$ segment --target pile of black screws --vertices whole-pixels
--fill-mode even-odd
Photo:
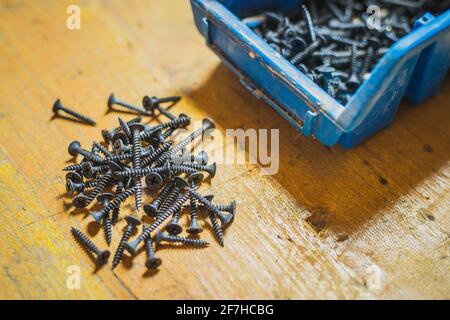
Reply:
[[[393,43],[411,31],[416,20],[423,16],[427,12],[437,14],[450,8],[449,1],[375,0],[358,1],[354,0],[311,0],[303,2],[298,11],[289,16],[273,12],[268,12],[262,15],[244,19],[245,23],[249,26],[273,48],[334,98],[344,105],[348,102],[364,80],[368,78],[372,69]],[[368,6],[376,6],[380,8],[379,15],[374,16],[377,12],[368,10]],[[376,21],[374,17],[381,18]]]
[[[151,270],[160,267],[161,261],[155,254],[155,244],[169,242],[187,246],[204,247],[209,245],[206,241],[198,239],[198,234],[204,230],[199,222],[202,213],[208,219],[215,237],[220,245],[224,246],[224,229],[230,225],[234,218],[236,209],[236,201],[226,205],[213,204],[213,195],[201,195],[197,190],[204,179],[214,177],[216,172],[216,163],[208,164],[208,154],[203,151],[195,155],[186,151],[196,139],[201,137],[216,125],[209,119],[203,119],[201,128],[194,131],[175,145],[172,139],[175,131],[180,128],[186,128],[190,123],[190,117],[184,114],[174,115],[166,108],[161,105],[165,103],[176,104],[181,97],[158,98],[145,96],[143,100],[143,107],[137,107],[118,100],[111,94],[107,103],[109,110],[119,106],[139,115],[127,122],[119,118],[119,126],[111,130],[102,130],[103,142],[94,142],[90,150],[84,149],[78,141],[71,142],[67,150],[72,157],[82,156],[81,162],[66,167],[66,191],[73,196],[72,204],[77,208],[85,208],[97,202],[102,208],[98,211],[90,210],[90,215],[103,229],[106,242],[110,246],[112,238],[111,227],[119,221],[122,204],[130,197],[134,196],[135,212],[123,218],[127,224],[113,258],[112,267],[115,268],[121,261],[125,250],[133,256],[137,254],[140,245],[144,246],[147,254],[146,267]],[[96,257],[96,264],[100,266],[106,263],[111,253],[107,250],[101,250],[80,230],[72,227],[72,234],[86,250]],[[169,121],[152,126],[142,123],[142,118],[146,116],[155,117],[160,115],[167,117]],[[63,110],[81,121],[86,122],[86,117],[65,107],[57,100],[54,109]],[[190,222],[186,229],[188,236],[182,237],[183,226],[179,222],[182,213],[188,213]],[[153,202],[144,205],[142,196],[144,191],[151,191],[154,195]],[[140,224],[143,230],[135,239],[130,241],[131,235]]]

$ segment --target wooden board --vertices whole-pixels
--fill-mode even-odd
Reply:
[[[0,299],[93,298],[160,299],[170,298],[279,299],[325,298],[330,299],[371,298],[450,298],[449,257],[450,83],[446,83],[438,96],[419,106],[402,105],[393,125],[354,149],[328,148],[313,140],[302,137],[272,109],[252,96],[206,47],[194,26],[188,1],[59,1],[0,1],[0,264]],[[228,128],[280,128],[280,171],[274,176],[263,176],[256,165],[219,166],[218,174],[206,191],[215,193],[217,201],[225,203],[235,198],[239,203],[236,221],[226,232],[226,245],[223,250],[214,241],[208,229],[202,236],[214,244],[207,249],[199,250],[165,247],[157,252],[164,262],[157,274],[145,272],[143,252],[112,271],[108,265],[94,273],[93,263],[74,242],[69,233],[70,226],[77,226],[95,236],[94,241],[104,248],[103,237],[84,210],[74,211],[65,193],[62,167],[72,162],[66,151],[69,142],[77,138],[84,146],[100,138],[100,129],[115,127],[118,115],[130,120],[131,115],[106,112],[106,99],[112,90],[123,99],[137,104],[144,94],[160,95],[179,94],[185,98],[175,109],[198,119],[207,116],[213,119],[221,130]],[[59,119],[52,120],[51,105],[58,96],[65,103],[97,119],[99,124],[94,128]],[[81,30],[66,29],[66,9],[69,4],[81,6]],[[67,285],[69,267],[74,265],[81,269],[81,287],[72,291]],[[113,229],[114,248],[125,226],[122,222]]]

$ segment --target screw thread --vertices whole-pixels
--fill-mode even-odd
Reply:
[[[356,45],[352,45],[351,65],[351,70],[352,74],[356,74],[357,66],[357,62],[358,62],[357,58],[356,49]]]
[[[135,205],[137,210],[139,211],[142,207],[143,203],[142,196],[142,182],[141,177],[136,177],[134,178],[135,188]]]
[[[96,196],[102,192],[110,181],[112,177],[112,174],[109,172],[107,172],[97,180],[97,183],[95,187],[89,195],[86,200],[86,206],[90,204],[95,198]]]
[[[171,180],[161,191],[152,203],[152,205],[158,208],[159,207],[160,207],[163,202],[167,199],[169,195],[173,190],[175,186],[175,181],[173,180]]]
[[[224,235],[223,230],[216,217],[213,212],[208,212],[208,216],[211,223],[211,226],[213,230],[213,232],[217,240],[221,246],[224,246]]]
[[[106,160],[115,162],[120,161],[127,160],[131,160],[132,158],[132,153],[125,153],[121,154],[113,155],[107,157]]]
[[[137,239],[138,244],[142,241],[143,241],[149,237],[151,233],[152,232],[158,228],[161,224],[177,211],[181,209],[182,205],[188,200],[189,195],[188,194],[184,194],[179,196],[175,202],[166,210],[160,214],[154,222],[148,228],[144,228],[143,232],[141,234]]]
[[[171,146],[171,143],[167,142],[166,142],[162,144],[162,145],[155,149],[155,151],[151,154],[143,159],[142,162],[142,167],[146,167],[150,165],[156,160],[163,154],[167,151],[168,151]]]
[[[175,165],[171,166],[171,172],[174,174],[178,174],[183,173],[192,174],[198,172],[198,170],[192,167],[188,166],[186,165],[188,164],[184,164],[180,165]]]
[[[84,157],[90,160],[95,162],[100,163],[104,162],[104,159],[97,155],[85,149],[80,148],[79,153],[80,154]]]
[[[118,119],[121,130],[123,131],[128,138],[130,141],[132,137],[132,133],[127,123],[126,123],[119,117]]]
[[[197,239],[188,238],[166,234],[167,233],[164,234],[160,233],[161,237],[160,241],[165,241],[173,243],[181,243],[184,245],[201,246],[205,246],[209,245],[209,243],[203,240]]]
[[[81,164],[77,164],[66,166],[68,167],[63,168],[63,171],[67,172],[70,171],[74,171],[81,172],[83,169],[83,164],[79,163]]]
[[[155,251],[153,245],[153,241],[150,236],[149,238],[146,239],[145,242],[146,253],[147,259],[156,257],[155,256]]]
[[[160,127],[164,129],[165,128],[177,128],[184,127],[190,124],[190,117],[189,117],[185,115],[182,115],[177,118],[165,123],[161,124]]]
[[[171,120],[171,121],[176,120],[176,116],[174,115],[169,111],[167,109],[160,106],[157,106],[156,109],[162,114]]]
[[[87,249],[91,252],[98,254],[100,251],[96,245],[81,231],[77,229],[74,227],[72,227],[71,230],[72,233],[75,238]]]
[[[375,55],[374,48],[370,46],[369,46],[367,50],[367,53],[363,61],[363,62],[360,74],[360,79],[363,80],[365,75],[369,71],[372,61],[374,61]]]
[[[125,250],[125,245],[128,241],[134,228],[134,224],[128,224],[122,236],[116,251],[113,258],[112,268],[114,269],[121,261],[123,256],[124,248]]]
[[[153,173],[162,173],[166,171],[168,171],[169,167],[165,166],[161,167],[146,168],[136,169],[132,169],[125,171],[117,172],[114,174],[118,177],[142,177],[148,174]]]
[[[135,112],[139,114],[146,115],[150,115],[147,111],[141,108],[133,106],[130,104],[126,103],[122,101],[116,101],[115,104],[123,107],[127,109]]]
[[[111,244],[112,236],[111,219],[108,211],[103,217],[103,227],[105,239],[107,244],[109,245]]]
[[[112,156],[112,155],[108,150],[106,147],[101,144],[97,142],[94,142],[93,145],[94,146],[106,157]]]
[[[96,122],[90,118],[80,113],[69,109],[65,107],[60,107],[60,109],[68,114],[69,114],[81,121],[91,125],[96,125]]]
[[[311,42],[315,42],[317,38],[315,29],[311,15],[308,9],[305,5],[302,5],[301,7],[303,16],[306,21],[306,24],[309,36],[310,36]]]
[[[294,56],[290,61],[293,65],[297,65],[298,64],[308,57],[321,45],[322,41],[321,41],[318,39],[314,42],[303,51]]]

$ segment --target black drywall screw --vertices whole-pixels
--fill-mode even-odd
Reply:
[[[112,92],[111,95],[109,97],[107,104],[109,110],[113,110],[113,106],[116,105],[122,106],[123,107],[129,110],[136,112],[136,113],[149,116],[150,115],[152,115],[145,110],[141,108],[133,106],[132,105],[125,102],[116,98]]]
[[[114,198],[108,205],[104,207],[99,211],[91,212],[91,215],[96,222],[97,220],[97,223],[101,223],[103,216],[107,214],[111,209],[118,207],[129,197],[136,192],[134,188],[130,188],[121,193],[116,195]]]
[[[105,129],[104,128],[101,132],[103,138],[105,142],[110,142],[115,134],[121,130],[120,126],[111,130]],[[127,125],[131,125],[133,123],[140,123],[142,119],[141,117],[136,117],[127,122]]]
[[[317,38],[316,33],[311,15],[308,9],[305,5],[300,6],[302,10],[302,14],[306,22],[308,33],[310,37],[311,42],[315,42]]]
[[[149,237],[151,233],[155,230],[170,216],[176,211],[180,210],[183,205],[189,198],[189,194],[178,195],[177,200],[166,210],[159,215],[153,223],[152,225],[145,229],[143,231],[136,239],[126,244],[125,247],[127,251],[134,255],[136,254],[138,245],[143,241]]]
[[[104,161],[104,159],[94,153],[82,148],[80,142],[78,141],[73,141],[69,144],[68,148],[68,152],[71,156],[75,157],[79,154],[80,154],[84,157],[95,162],[100,163]]]
[[[181,233],[182,232],[182,228],[180,224],[179,223],[180,214],[180,210],[178,210],[174,212],[172,216],[172,220],[166,225],[166,229],[169,234],[173,235],[177,235]]]
[[[105,157],[113,156],[112,155],[108,150],[108,148],[97,142],[94,142],[93,145],[93,147],[97,148]]]
[[[200,202],[204,205],[206,209],[214,213],[221,221],[222,222],[222,226],[227,226],[233,221],[234,217],[234,215],[230,214],[224,214],[216,207],[206,198],[195,191],[191,188],[187,188],[190,193]]]
[[[358,71],[357,63],[358,63],[356,51],[356,47],[354,44],[352,47],[351,69],[351,73],[350,77],[346,83],[349,90],[354,91],[356,90],[361,82],[359,78]]]
[[[222,227],[219,223],[214,213],[210,211],[208,211],[208,216],[210,220],[212,229],[213,229],[213,232],[219,244],[223,247],[224,245],[224,233]]]
[[[72,194],[78,192],[82,192],[86,189],[90,189],[95,187],[97,183],[97,181],[96,180],[84,182],[74,182],[73,180],[67,179],[66,182],[66,191]]]
[[[107,244],[110,245],[112,236],[111,224],[111,220],[109,214],[110,213],[103,215],[103,224],[105,239]],[[103,208],[104,207],[108,206],[110,202],[114,199],[114,195],[110,193],[103,193],[99,195],[96,198],[98,202],[102,203]]]
[[[153,241],[150,237],[145,240],[145,245],[147,258],[145,264],[145,265],[148,269],[152,270],[156,269],[161,265],[162,261],[160,258],[155,255],[155,251],[153,245]],[[143,226],[144,229],[148,227],[144,226]]]
[[[75,197],[72,202],[75,207],[79,208],[83,208],[87,206],[94,200],[97,195],[101,193],[110,182],[113,177],[113,173],[116,171],[121,170],[120,166],[114,162],[108,162],[109,168],[108,172],[107,172],[98,179],[95,187],[92,191],[88,196],[81,194]]]
[[[151,204],[145,205],[144,206],[144,212],[148,215],[154,217],[155,217],[158,211],[158,210],[175,187],[175,180],[172,179],[160,192],[156,198],[155,198]]]
[[[119,264],[122,259],[125,246],[125,245],[129,239],[133,231],[136,227],[137,226],[141,224],[141,222],[139,218],[132,215],[130,215],[124,218],[126,219],[127,225],[123,234],[120,241],[114,256],[113,261],[112,267],[113,269]]]
[[[99,174],[101,174],[106,173],[109,169],[109,165],[103,165],[95,166],[90,162],[87,162],[83,163],[83,168],[82,172],[85,178],[92,178]]]
[[[214,162],[209,165],[205,165],[193,163],[186,163],[182,165],[185,166],[189,168],[195,169],[195,170],[207,172],[212,179],[215,176],[217,168],[216,163]]]
[[[171,161],[175,164],[193,163],[195,163],[194,162],[198,164],[205,165],[208,163],[209,157],[208,159],[208,155],[205,151],[201,151],[197,154],[199,155],[190,154],[172,155],[171,157]]]
[[[169,172],[171,168],[170,163],[167,161],[163,166],[159,167],[144,168],[138,169],[131,169],[124,171],[117,171],[115,174],[116,177],[142,177],[152,173],[165,174]]]
[[[209,243],[203,240],[197,239],[188,238],[177,236],[170,235],[159,230],[158,230],[154,238],[154,241],[159,244],[163,241],[174,243],[180,243],[184,245],[199,246],[209,246]]]
[[[374,60],[375,62],[375,54],[379,47],[380,43],[380,42],[377,38],[373,37],[372,37],[367,40],[368,49],[367,47],[367,53],[364,59],[360,74],[360,80],[364,80],[369,71],[371,65]]]
[[[170,150],[161,156],[155,163],[160,165],[170,158],[173,154],[177,154],[179,152],[185,147],[194,141],[194,140],[205,132],[211,129],[215,128],[215,125],[211,120],[207,119],[203,119],[202,122],[202,128],[197,129],[181,141],[174,147]]]
[[[139,170],[137,169],[141,169],[141,155],[142,151],[141,146],[141,140],[140,133],[146,128],[142,124],[136,123],[129,126],[132,133],[132,137],[133,139],[132,143],[133,161],[133,168]],[[140,177],[136,177],[134,180],[136,192],[135,195],[135,204],[138,211],[142,208],[142,181]]]
[[[327,41],[323,36],[319,35],[316,40],[316,41],[313,42],[303,51],[294,56],[290,61],[293,65],[297,65],[298,64],[308,57],[317,49],[321,46],[327,43]]]
[[[154,162],[163,154],[169,150],[172,144],[171,142],[165,142],[154,150],[154,152],[148,156],[143,158],[142,160],[142,164],[141,164],[143,168],[148,166],[152,164]]]
[[[81,164],[77,164],[66,166],[68,167],[63,168],[63,171],[72,171],[81,172],[83,169],[83,163],[79,163]]]
[[[178,96],[167,97],[165,98],[161,98],[145,96],[143,99],[143,106],[145,110],[150,111],[153,115],[156,108],[160,113],[164,115],[171,120],[175,120],[176,118],[175,116],[166,109],[160,106],[161,103],[172,102],[172,103],[176,103],[182,98]]]
[[[118,122],[119,120],[120,127],[127,137],[129,141],[132,141],[132,133],[130,128],[127,123],[125,123],[119,116],[118,118]]]
[[[198,222],[197,209],[197,199],[191,194],[189,194],[189,208],[190,220],[190,224],[186,231],[190,234],[196,234],[200,233],[204,230],[203,229]],[[198,184],[194,181],[197,180],[195,176],[191,178],[191,188],[194,189],[198,189]]]
[[[96,264],[98,265],[102,265],[106,263],[111,253],[107,250],[100,250],[83,232],[73,227],[72,226],[71,231],[73,235],[79,243],[83,245],[88,251],[96,255]]]
[[[57,99],[54,104],[52,109],[54,114],[57,115],[59,111],[63,111],[81,121],[90,125],[96,125],[96,122],[90,118],[77,112],[70,109],[62,105],[60,99]]]

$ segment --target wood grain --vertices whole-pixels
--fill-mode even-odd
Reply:
[[[449,234],[450,114],[448,80],[438,96],[419,106],[402,105],[393,125],[354,149],[328,148],[311,139],[303,138],[273,110],[250,95],[206,47],[193,24],[191,10],[187,1],[95,1],[19,1],[0,1],[0,247],[0,299],[59,299],[198,299],[295,299],[318,298],[335,299],[450,298]],[[84,146],[100,138],[100,128],[114,128],[119,113],[106,113],[106,100],[111,90],[125,100],[138,103],[144,94],[182,94],[184,99],[175,110],[189,114],[194,118],[211,117],[222,131],[227,128],[280,128],[280,171],[274,176],[263,176],[256,165],[220,165],[217,178],[203,190],[214,193],[220,203],[238,199],[238,214],[234,223],[226,232],[226,245],[224,249],[215,244],[210,232],[204,232],[204,238],[214,243],[209,249],[199,250],[165,247],[157,252],[164,262],[158,273],[149,274],[144,267],[145,253],[128,259],[113,272],[108,266],[94,273],[92,260],[81,251],[70,236],[70,226],[77,226],[95,236],[94,241],[104,248],[103,237],[84,211],[73,210],[65,194],[62,167],[72,162],[66,151],[68,143],[76,137]],[[94,128],[59,119],[51,119],[51,105],[58,96],[64,103],[97,119],[99,124]],[[82,30],[68,30],[65,26],[68,4],[79,4],[82,15]],[[83,272],[80,290],[69,290],[67,286],[67,267],[77,264]],[[123,221],[113,229],[113,240],[116,245],[124,226]],[[379,285],[373,285],[374,273],[378,274]]]

